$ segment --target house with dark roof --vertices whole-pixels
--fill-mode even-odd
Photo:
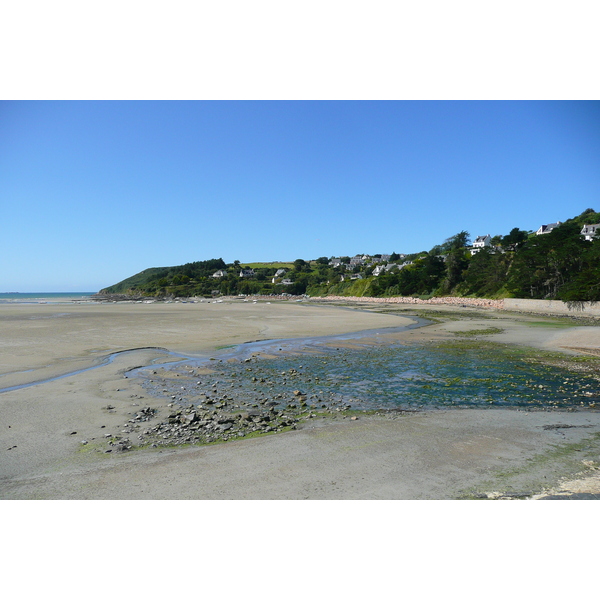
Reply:
[[[484,236],[478,236],[473,243],[471,250],[470,248],[471,255],[474,255],[482,249],[482,248],[491,246],[491,236],[488,234]]]
[[[279,278],[280,279],[286,272],[286,270],[284,269],[278,269],[272,279],[272,283],[275,284]]]
[[[536,231],[536,235],[547,234],[560,225],[561,223],[559,220],[558,222],[540,226],[540,228]]]

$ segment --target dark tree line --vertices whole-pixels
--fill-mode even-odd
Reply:
[[[408,296],[433,295],[450,295],[484,297],[508,296],[541,299],[558,299],[566,301],[600,300],[600,239],[587,242],[580,233],[583,225],[600,222],[600,214],[589,208],[578,216],[565,222],[547,234],[538,235],[515,228],[507,235],[493,238],[494,245],[480,250],[472,256],[468,248],[468,234],[462,232],[449,239],[398,272],[379,276],[372,284],[370,291],[373,296],[399,295]]]

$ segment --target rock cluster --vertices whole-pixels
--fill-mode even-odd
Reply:
[[[261,433],[278,432],[288,428],[295,429],[299,419],[273,407],[267,410],[253,410],[235,413],[227,413],[221,410],[212,410],[208,408],[189,408],[172,411],[165,420],[150,428],[140,432],[138,437],[142,442],[157,445],[199,444],[241,438],[253,433]]]
[[[187,367],[153,370],[143,384],[150,395],[165,399],[168,404],[159,410],[148,406],[137,410],[119,429],[119,435],[106,434],[109,447],[107,451],[124,451],[136,446],[168,446],[188,444],[205,444],[295,429],[301,421],[327,415],[343,416],[352,406],[348,402],[332,396],[326,399],[291,386],[274,389],[266,375],[257,365],[248,366],[248,360],[243,360],[238,366],[239,371],[225,372],[215,372],[210,376],[200,375],[200,370]],[[300,382],[303,374],[298,369],[292,368],[278,375],[282,383]]]
[[[158,447],[186,444],[204,444],[241,438],[251,434],[277,432],[287,429],[295,429],[301,417],[286,410],[277,410],[275,406],[270,406],[257,410],[250,410],[234,412],[224,411],[223,407],[213,408],[208,400],[208,406],[201,405],[184,408],[175,408],[170,403],[167,417],[151,427],[143,424],[157,417],[158,410],[148,407],[144,408],[124,424],[121,433],[129,435],[137,435],[138,445]],[[109,450],[123,451],[131,449],[133,445],[129,438],[107,434]]]

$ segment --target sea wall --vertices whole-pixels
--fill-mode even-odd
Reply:
[[[425,300],[414,297],[391,297],[387,298],[365,297],[331,296],[323,298],[312,298],[311,300],[320,300],[373,303],[432,305],[450,305],[513,311],[540,314],[551,314],[573,316],[600,317],[600,303],[596,304],[587,302],[568,304],[561,301],[508,298],[496,300],[477,298],[445,297],[435,297]]]
[[[506,298],[504,301],[504,309],[509,310],[523,312],[543,314],[550,314],[574,316],[581,316],[600,317],[600,303],[594,304],[589,302],[575,303],[570,306],[566,303],[561,301],[551,300],[522,299],[512,298]]]

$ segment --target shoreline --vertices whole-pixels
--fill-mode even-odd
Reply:
[[[145,405],[165,410],[164,401],[149,398],[138,382],[123,377],[128,370],[163,359],[157,350],[149,348],[130,354],[121,352],[109,365],[55,381],[0,394],[3,423],[0,476],[0,498],[339,498],[407,498],[504,497],[511,490],[498,488],[492,473],[500,473],[507,464],[523,465],[546,452],[549,465],[527,475],[503,475],[503,481],[528,486],[531,498],[540,493],[544,476],[549,487],[560,485],[560,478],[581,471],[592,475],[595,468],[596,434],[600,434],[600,413],[593,411],[523,411],[507,409],[441,409],[427,414],[363,415],[352,421],[349,415],[303,422],[296,430],[204,446],[142,450],[107,455],[96,450],[108,432],[114,434]],[[0,325],[5,333],[0,364],[1,383],[18,376],[25,379],[51,365],[55,368],[87,360],[107,350],[120,353],[119,346],[144,340],[172,351],[196,355],[213,353],[217,346],[242,344],[246,341],[349,333],[410,322],[404,316],[298,303],[225,303],[219,304],[172,304],[76,305],[68,308],[46,305],[23,308],[0,306]],[[420,342],[455,339],[458,332],[483,331],[492,324],[502,326],[502,333],[472,338],[561,352],[566,358],[600,348],[600,328],[557,325],[557,319],[548,319],[545,326],[531,326],[532,316],[450,307],[464,316],[389,335],[390,339]],[[551,457],[557,443],[572,449],[561,457]],[[338,482],[332,489],[322,482],[329,477]]]

